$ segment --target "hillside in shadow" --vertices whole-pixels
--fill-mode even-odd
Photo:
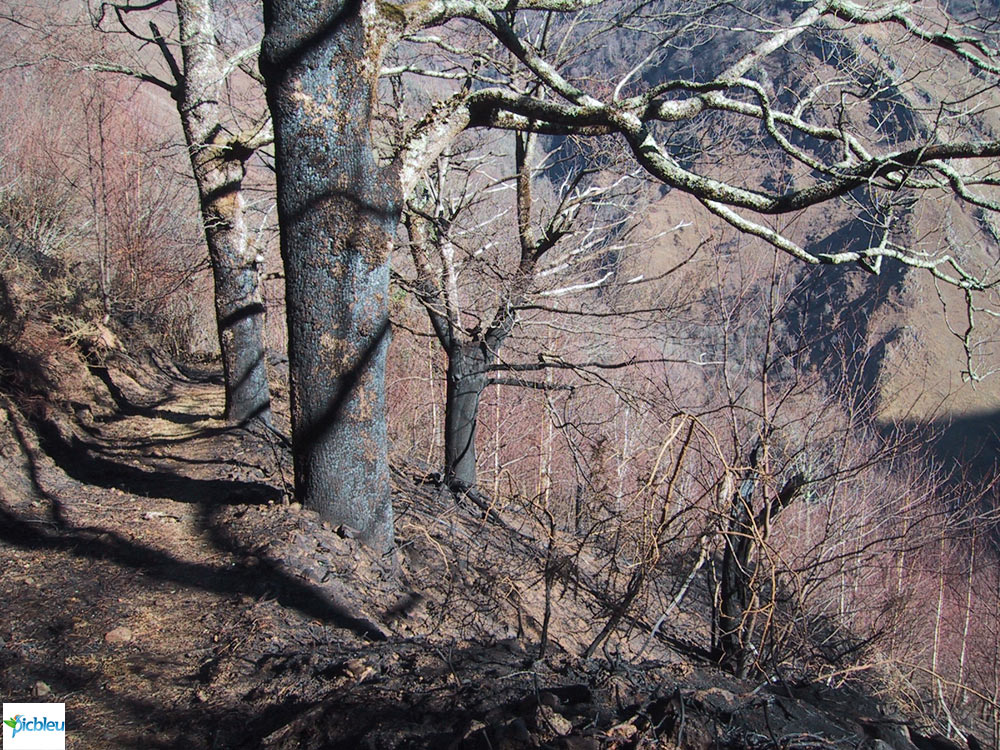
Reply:
[[[995,480],[1000,457],[1000,409],[973,414],[948,416],[929,421],[909,420],[898,423],[896,427],[909,435],[913,435],[926,442],[926,450],[930,457],[942,467],[952,480],[968,482],[974,485],[985,485]]]

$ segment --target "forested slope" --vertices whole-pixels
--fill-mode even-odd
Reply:
[[[263,18],[252,4],[188,2],[142,5],[0,4],[0,46],[12,62],[0,72],[0,508],[4,566],[0,688],[5,698],[64,700],[76,747],[866,747],[923,748],[936,733],[971,749],[1000,741],[1000,569],[997,565],[995,314],[996,158],[920,160],[941,139],[962,152],[997,148],[994,4],[920,2],[907,7],[914,24],[865,21],[882,3],[602,3],[569,17],[528,3],[406,32],[390,47],[370,100],[374,171],[353,181],[386,197],[401,174],[399,203],[360,205],[366,221],[399,224],[389,238],[392,285],[376,301],[388,309],[376,349],[392,334],[385,363],[387,434],[357,455],[388,454],[394,543],[382,551],[365,546],[352,522],[328,520],[337,492],[303,510],[295,460],[303,435],[324,437],[341,401],[296,431],[290,393],[323,393],[352,359],[343,341],[317,335],[319,378],[305,378],[290,360],[276,203],[275,156],[257,54]],[[227,330],[252,319],[267,351],[249,351],[254,379],[266,370],[269,407],[234,420],[229,407],[242,379],[225,353]],[[352,269],[346,249],[387,238],[332,221],[309,271],[334,282]],[[231,245],[246,304],[235,311],[215,304],[227,264],[212,233],[238,225],[247,231]],[[465,107],[466,123],[431,160],[388,168]],[[395,33],[433,5],[373,6]],[[700,189],[721,185],[751,208],[737,216]],[[196,96],[194,49],[217,56]],[[641,114],[656,148],[627,143]],[[208,102],[212,112],[196,135],[184,117]],[[310,107],[314,125],[336,106],[299,95]],[[810,206],[810,190],[858,183]],[[351,290],[336,312],[350,318],[364,295]],[[357,412],[378,421],[377,394]],[[206,10],[194,28],[184,9]],[[304,301],[327,297],[308,283]],[[950,43],[955,28],[975,39]]]

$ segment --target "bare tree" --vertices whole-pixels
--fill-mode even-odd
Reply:
[[[277,138],[282,245],[287,272],[297,484],[306,503],[386,538],[389,520],[384,450],[374,448],[385,437],[381,373],[385,347],[388,252],[404,198],[458,131],[478,127],[618,140],[645,171],[668,187],[695,196],[705,208],[741,231],[809,264],[859,263],[874,273],[893,260],[925,271],[973,296],[992,291],[994,281],[946,250],[909,246],[900,218],[924,197],[947,197],[972,211],[997,212],[991,163],[1000,150],[976,112],[1000,70],[986,24],[945,25],[938,14],[892,2],[864,6],[845,0],[818,0],[793,17],[783,4],[630,5],[568,0],[535,0],[513,7],[488,1],[397,5],[327,3],[317,7],[292,0],[266,2],[262,61]],[[418,116],[384,166],[379,165],[372,129],[382,60],[404,40],[434,52],[402,63],[404,73],[454,84]],[[815,249],[767,219],[843,200],[871,207],[871,241],[858,248]],[[960,98],[934,87],[931,107],[919,96],[898,96],[899,86],[863,59],[874,50],[861,39],[865,30],[876,30],[909,54],[908,86],[929,76],[942,59],[967,73]],[[773,170],[742,170],[733,181],[719,175],[698,136],[710,143],[715,133],[739,133],[738,145]],[[732,62],[719,54],[673,69],[668,58],[692,36],[721,29],[739,49]],[[582,68],[578,58],[545,54],[584,40],[590,46],[612,40],[635,55],[602,71]],[[782,90],[767,81],[770,62],[797,45],[819,47],[822,59]],[[552,26],[563,36],[558,42],[535,43],[537,29]],[[833,61],[851,57],[848,74],[835,77]],[[882,114],[867,105],[866,88],[873,89]],[[442,54],[453,62],[435,66]]]
[[[270,423],[270,400],[264,339],[264,309],[260,292],[260,258],[251,245],[246,219],[243,186],[249,158],[272,138],[264,113],[240,126],[239,120],[226,117],[226,88],[231,76],[248,67],[258,49],[254,43],[227,56],[220,48],[215,6],[211,0],[178,0],[173,3],[176,11],[176,35],[173,39],[159,29],[165,15],[157,12],[171,4],[165,0],[142,3],[103,3],[91,9],[92,23],[99,30],[113,30],[142,45],[160,50],[164,71],[125,64],[113,58],[80,62],[87,69],[128,75],[166,90],[176,103],[198,192],[205,234],[214,277],[216,316],[226,392],[225,419],[238,425],[257,419]],[[145,17],[145,28],[138,29],[136,16]]]
[[[597,366],[612,367],[614,363],[571,362],[551,351],[537,351],[530,361],[518,361],[504,352],[505,344],[530,306],[537,310],[546,304],[567,319],[586,319],[584,308],[603,308],[598,293],[609,294],[623,283],[614,268],[636,244],[629,238],[638,221],[636,209],[642,205],[641,186],[634,175],[602,175],[597,166],[571,170],[553,187],[543,174],[557,161],[553,153],[537,153],[536,135],[519,133],[514,137],[514,170],[511,176],[483,176],[482,161],[497,169],[507,159],[478,150],[463,156],[443,153],[402,214],[415,274],[410,279],[398,274],[401,284],[412,290],[425,309],[447,359],[444,437],[446,483],[457,490],[476,486],[476,431],[483,392],[490,385],[525,387],[540,390],[571,390],[571,384],[536,378],[539,370],[560,369],[570,374]],[[449,193],[448,182],[457,182]]]

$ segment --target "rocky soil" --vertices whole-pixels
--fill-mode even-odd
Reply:
[[[58,401],[10,376],[6,385],[18,395],[0,399],[0,505],[0,692],[6,701],[64,701],[70,748],[257,748],[271,750],[315,748],[873,748],[904,750],[932,741],[907,729],[905,715],[888,713],[862,682],[771,674],[744,681],[731,679],[712,664],[683,608],[653,639],[643,615],[627,618],[594,659],[578,656],[603,625],[612,604],[588,583],[596,561],[577,558],[575,575],[546,576],[552,548],[540,525],[507,503],[488,508],[439,488],[417,467],[399,464],[394,469],[398,546],[395,556],[376,556],[341,530],[288,502],[290,468],[285,441],[275,433],[227,428],[217,420],[223,394],[210,368],[181,369],[150,356],[140,361],[119,353],[97,365],[64,367]],[[547,601],[550,614],[544,647],[541,636]]]

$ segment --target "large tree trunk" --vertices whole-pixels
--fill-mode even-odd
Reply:
[[[184,72],[179,81],[177,105],[185,134],[200,200],[201,210],[214,278],[217,327],[224,372],[226,399],[224,418],[240,425],[256,418],[270,423],[270,394],[266,368],[264,338],[264,311],[259,288],[259,277],[255,255],[249,247],[242,190],[245,168],[243,160],[248,154],[233,148],[220,123],[219,103],[222,97],[223,73],[217,54],[213,12],[210,0],[178,0],[177,5]]]
[[[476,433],[479,406],[482,394],[488,383],[486,368],[492,359],[484,342],[456,342],[446,350],[448,356],[445,429],[445,478],[448,485],[456,489],[473,488],[476,484]]]
[[[260,58],[275,132],[279,222],[286,283],[295,481],[297,499],[329,520],[356,528],[371,543],[388,547],[392,540],[392,515],[388,474],[384,367],[389,338],[388,303],[390,241],[399,218],[398,177],[377,168],[370,127],[380,61],[377,46],[363,19],[376,13],[367,4],[297,0],[271,0],[264,4],[265,33]]]

